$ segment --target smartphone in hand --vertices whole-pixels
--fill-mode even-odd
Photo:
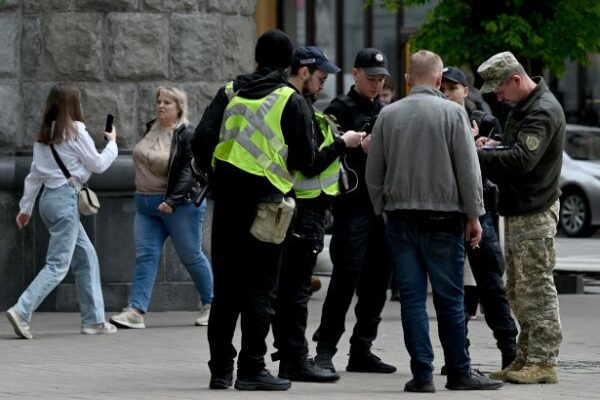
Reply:
[[[112,114],[107,114],[107,116],[105,126],[105,132],[111,132],[113,128],[113,122],[114,118]],[[104,141],[108,140],[105,135],[104,137]]]
[[[106,122],[105,127],[105,131],[110,133],[112,130],[113,126],[113,122],[114,118],[112,114],[107,114]]]

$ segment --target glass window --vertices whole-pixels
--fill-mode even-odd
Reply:
[[[565,146],[565,150],[571,158],[581,160],[600,160],[600,129],[595,128],[577,129],[568,128],[567,130]]]
[[[296,24],[296,46],[303,46],[306,42],[307,33],[306,30],[306,2],[303,0],[296,0],[296,16],[295,20]]]
[[[343,93],[347,92],[350,87],[353,83],[352,70],[355,58],[358,51],[364,47],[364,10],[362,1],[346,1],[344,4],[344,65],[342,73],[344,74],[344,84]]]
[[[396,43],[396,14],[380,7],[373,7],[373,46],[381,50],[386,55],[388,62],[388,69],[393,80],[397,75],[398,68],[397,64]],[[393,83],[397,85],[397,81]]]
[[[316,45],[324,51],[329,59],[341,68],[343,67],[335,60],[336,49],[335,36],[335,2],[330,0],[317,0],[316,5]],[[336,94],[335,76],[330,74],[319,96],[319,103],[325,102],[327,105]]]
[[[405,7],[403,13],[404,17],[403,29],[416,29],[426,22],[426,16],[429,11],[434,9],[438,4],[440,0],[432,0],[422,5],[411,7]]]
[[[577,122],[578,98],[577,89],[578,73],[576,64],[572,62],[566,63],[566,70],[564,75],[558,84],[558,97],[563,107],[567,121],[573,123]]]
[[[597,54],[588,56],[591,62],[591,65],[585,68],[586,76],[586,81],[584,97],[584,103],[580,107],[580,116],[579,123],[591,126],[600,126],[600,55]]]

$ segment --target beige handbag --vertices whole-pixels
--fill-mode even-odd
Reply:
[[[71,175],[57,153],[53,145],[50,143],[51,150],[54,157],[61,170],[67,179],[69,185],[75,188],[78,194],[78,208],[81,215],[88,216],[97,214],[100,207],[100,203],[98,197],[91,189],[84,185]]]
[[[82,215],[86,216],[93,215],[97,214],[100,207],[100,203],[98,198],[96,194],[91,189],[86,186],[82,186],[78,193],[78,199],[79,211]]]
[[[250,232],[256,239],[265,242],[277,244],[281,244],[284,240],[289,226],[293,218],[295,206],[295,202],[293,198],[284,198],[281,203],[264,202],[258,204],[256,216],[251,227]]]

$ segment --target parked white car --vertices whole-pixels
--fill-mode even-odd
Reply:
[[[577,125],[567,124],[565,147],[562,169],[559,183],[562,193],[560,200],[561,205],[559,226],[566,235],[572,237],[590,237],[600,225],[600,128]]]

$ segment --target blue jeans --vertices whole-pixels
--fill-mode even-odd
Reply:
[[[155,281],[164,242],[169,236],[181,261],[192,278],[203,304],[211,304],[213,296],[213,277],[211,267],[208,260],[201,249],[201,229],[202,221],[206,207],[205,202],[198,209],[191,202],[183,204],[170,214],[159,212],[158,207],[165,198],[162,194],[150,195],[135,193],[136,211],[134,222],[134,233],[136,253],[136,263],[129,304],[145,313],[148,309]]]
[[[82,319],[82,325],[88,325],[101,323],[105,320],[103,299],[97,254],[79,219],[78,203],[77,194],[74,188],[66,184],[57,188],[45,188],[41,197],[39,207],[41,218],[49,231],[50,237],[46,259],[46,264],[20,297],[15,307],[16,312],[26,321],[30,322],[32,314],[47,296],[66,276],[70,267],[74,275],[78,298]]]
[[[429,325],[426,305],[428,276],[431,283],[438,324],[438,333],[443,348],[449,380],[459,378],[469,373],[470,367],[470,359],[465,349],[465,320],[463,300],[464,247],[463,234],[424,229],[414,217],[400,212],[390,212],[386,229],[391,247],[396,283],[399,289],[402,322],[406,347],[411,357],[411,370],[415,380],[422,382],[432,380],[434,356],[429,335]]]

